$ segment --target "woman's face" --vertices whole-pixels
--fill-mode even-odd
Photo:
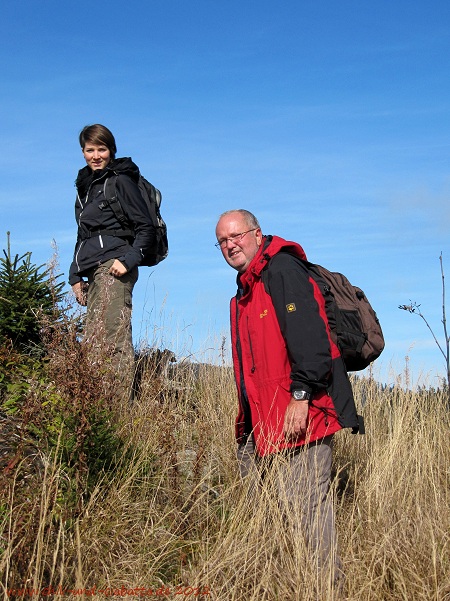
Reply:
[[[82,151],[84,157],[88,166],[94,171],[104,169],[109,163],[111,159],[111,154],[109,149],[104,145],[87,142]]]

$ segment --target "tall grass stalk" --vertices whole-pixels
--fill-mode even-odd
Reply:
[[[317,568],[302,536],[292,537],[269,481],[257,499],[239,479],[235,460],[234,419],[236,407],[235,386],[230,368],[203,365],[194,369],[185,364],[169,381],[148,364],[142,378],[141,391],[131,407],[124,402],[117,410],[117,426],[124,445],[113,471],[105,471],[76,514],[56,505],[65,483],[56,463],[48,467],[34,494],[40,501],[34,508],[38,522],[36,541],[27,566],[28,581],[35,590],[47,586],[96,590],[89,598],[106,598],[99,590],[153,589],[165,591],[165,598],[177,599],[188,596],[219,601],[297,601],[344,599],[362,601],[450,601],[450,558],[449,415],[440,390],[381,389],[371,377],[354,381],[355,394],[366,421],[365,437],[342,431],[335,436],[334,462],[336,473],[330,491],[336,507],[339,552],[346,577],[344,593],[339,598],[328,573]],[[19,515],[7,512],[13,498],[4,498],[1,510],[7,514],[0,533],[3,598],[8,598],[8,590],[28,584],[16,581],[14,535],[23,527]]]

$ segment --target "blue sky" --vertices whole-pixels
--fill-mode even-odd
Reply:
[[[57,241],[61,272],[68,274],[76,232],[73,214],[75,177],[83,162],[77,139],[83,125],[99,122],[108,126],[116,136],[119,156],[131,156],[143,174],[163,192],[162,212],[169,229],[170,257],[154,270],[143,268],[135,292],[133,327],[137,344],[142,339],[173,348],[177,353],[203,359],[207,349],[219,349],[222,335],[228,335],[228,301],[235,289],[235,275],[214,247],[214,230],[219,213],[231,208],[246,207],[259,217],[263,231],[301,242],[310,260],[342,272],[367,293],[383,325],[387,347],[375,366],[380,378],[391,383],[402,372],[408,355],[413,381],[437,382],[436,375],[445,373],[445,362],[423,321],[396,308],[415,300],[442,341],[442,297],[439,256],[443,251],[445,269],[450,279],[450,4],[446,1],[380,1],[230,0],[226,2],[166,0],[97,3],[82,1],[67,3],[31,0],[5,3],[0,24],[2,83],[0,101],[2,154],[0,188],[2,249],[6,246],[6,230],[11,230],[12,252],[32,251],[35,263],[47,262],[52,253],[51,240]]]

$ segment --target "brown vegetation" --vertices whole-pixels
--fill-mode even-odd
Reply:
[[[28,593],[52,586],[54,591],[85,589],[91,599],[103,599],[114,590],[124,598],[194,598],[222,601],[256,601],[329,600],[338,598],[324,574],[317,574],[302,540],[292,541],[285,531],[283,520],[269,487],[260,500],[248,498],[243,484],[239,481],[235,461],[234,422],[236,399],[231,369],[203,365],[195,371],[185,366],[176,376],[176,388],[148,361],[140,376],[139,391],[132,405],[111,406],[114,390],[107,359],[96,350],[96,365],[75,334],[52,335],[44,372],[27,377],[28,386],[15,401],[15,416],[7,420],[9,431],[17,434],[22,415],[38,424],[33,432],[27,426],[22,447],[15,445],[10,458],[2,461],[0,513],[0,568],[3,598],[20,598],[20,588]],[[365,437],[341,431],[336,437],[333,494],[336,503],[340,551],[346,575],[344,599],[363,601],[450,601],[450,557],[449,416],[445,391],[427,390],[382,389],[370,378],[354,380],[355,393],[367,424]],[[23,476],[38,441],[40,448],[33,475]],[[97,459],[101,450],[104,454],[101,470]]]

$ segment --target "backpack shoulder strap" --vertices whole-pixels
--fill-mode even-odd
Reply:
[[[110,207],[114,213],[117,219],[122,227],[128,225],[128,220],[123,210],[120,202],[117,197],[116,186],[118,176],[119,175],[115,174],[105,180],[104,191],[106,202]]]
[[[268,273],[270,265],[273,259],[281,253],[278,253],[270,258],[265,266],[261,272],[261,279],[264,285],[266,293],[270,295],[269,285],[268,280]],[[304,269],[309,271],[312,265],[308,261],[301,258],[293,254],[286,251],[282,251],[283,254],[288,255],[294,259],[298,264],[300,266]]]

